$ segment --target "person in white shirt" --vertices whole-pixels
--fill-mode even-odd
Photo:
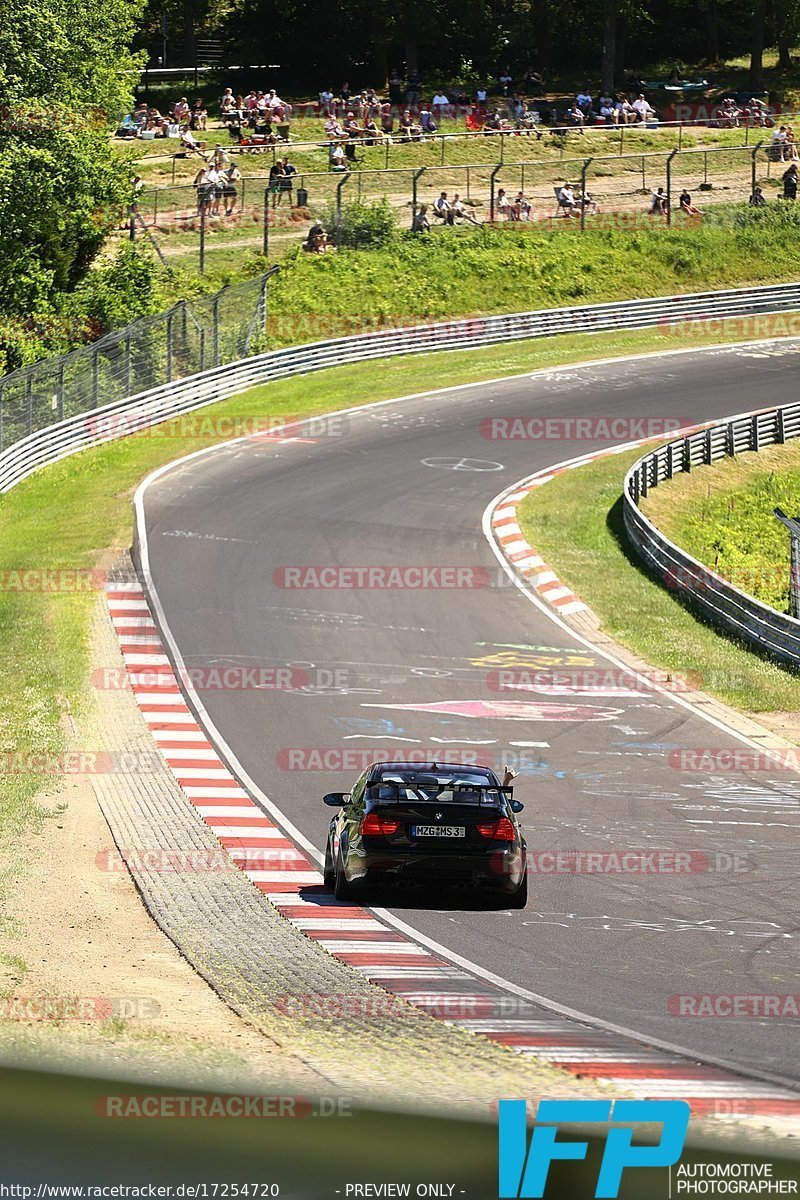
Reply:
[[[650,116],[655,116],[655,111],[648,102],[643,94],[639,94],[636,100],[633,102],[632,107],[638,115],[641,123],[645,124]]]
[[[445,110],[449,105],[449,98],[442,92],[438,92],[433,98],[432,105],[436,120],[440,121],[445,114]]]
[[[558,192],[558,203],[560,208],[564,210],[564,216],[572,216],[576,208],[576,201],[572,185],[567,181]]]
[[[332,92],[327,88],[320,93],[321,116],[331,117],[331,107],[334,97]]]
[[[455,193],[453,198],[453,202],[452,206],[454,218],[467,221],[475,225],[479,225],[482,223],[476,219],[473,212],[468,208],[460,198],[459,194]]]
[[[476,93],[476,99],[478,104],[482,106],[486,104],[487,96],[487,89],[482,86],[477,88]]]
[[[339,142],[331,147],[330,156],[330,164],[331,170],[337,171],[346,170],[347,165],[345,152],[343,147]]]
[[[781,162],[785,161],[786,137],[786,130],[785,126],[780,126],[780,128],[773,131],[771,138],[771,147],[773,155],[777,154]]]
[[[592,96],[585,90],[577,93],[575,101],[577,107],[583,112],[584,116],[588,115],[592,108]]]
[[[618,115],[615,106],[613,98],[607,95],[604,95],[599,98],[599,107],[600,115],[605,118],[606,122],[616,124],[618,119]]]
[[[222,197],[222,191],[225,181],[225,172],[218,166],[216,162],[212,161],[208,167],[206,173],[206,182],[214,189],[210,193],[209,198],[211,202],[210,216],[219,216],[219,211],[220,201]]]

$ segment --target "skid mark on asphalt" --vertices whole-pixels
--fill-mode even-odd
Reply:
[[[352,901],[338,901],[323,887],[320,870],[254,802],[218,755],[189,707],[164,649],[144,591],[136,584],[108,584],[108,606],[140,710],[163,757],[188,801],[240,870],[295,927],[366,978],[442,1020],[582,1077],[591,1077],[639,1098],[679,1097],[688,1100],[695,1116],[785,1116],[800,1113],[800,1095],[779,1085],[749,1080],[722,1068],[698,1064],[685,1057],[557,1014],[459,967],[382,921],[370,910]],[[708,922],[624,922],[588,917],[600,931],[648,929],[741,934],[741,928],[711,928]],[[791,937],[770,922],[744,933],[750,938]],[[571,914],[531,913],[530,918],[565,924],[580,919]],[[144,665],[159,675],[158,686],[137,684],[136,675]]]

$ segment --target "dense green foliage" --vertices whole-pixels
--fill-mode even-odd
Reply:
[[[743,590],[781,611],[789,611],[790,536],[773,514],[777,506],[793,516],[800,513],[800,449],[794,442],[787,446],[725,460],[692,473],[691,477],[677,477],[651,494],[644,506],[650,518],[686,551]]]
[[[135,31],[138,3],[129,0],[3,0],[0,24],[0,243],[0,369],[8,369],[48,351],[64,348],[100,328],[104,308],[79,310],[73,297],[129,197],[129,168],[108,142],[108,128],[129,105],[136,65],[127,48]],[[137,315],[134,288],[127,319]],[[86,296],[97,297],[99,284],[95,281]],[[118,290],[131,266],[126,258]]]
[[[778,205],[759,211],[737,208],[711,216],[697,227],[656,225],[639,230],[558,228],[524,227],[438,228],[423,236],[397,231],[381,246],[366,252],[345,248],[321,258],[296,250],[288,255],[270,289],[271,312],[287,315],[343,319],[357,311],[362,321],[379,324],[594,302],[793,278],[800,241],[800,212]],[[298,325],[288,320],[276,340],[296,341]],[[250,262],[251,271],[264,270],[264,259],[255,255]],[[676,346],[689,334],[681,325],[674,332]]]

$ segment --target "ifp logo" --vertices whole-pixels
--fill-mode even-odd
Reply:
[[[679,1100],[653,1101],[629,1100],[541,1100],[537,1106],[536,1119],[529,1146],[527,1137],[526,1104],[525,1100],[500,1100],[499,1106],[499,1200],[537,1200],[544,1196],[551,1162],[558,1160],[582,1160],[587,1156],[588,1143],[584,1141],[557,1141],[558,1126],[564,1124],[610,1123],[594,1195],[599,1200],[612,1200],[618,1196],[624,1168],[667,1168],[679,1160],[683,1148],[690,1114],[689,1103]],[[632,1145],[633,1126],[643,1123],[662,1125],[661,1137],[656,1145]]]

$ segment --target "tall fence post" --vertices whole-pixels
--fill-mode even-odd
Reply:
[[[30,436],[33,430],[33,381],[32,372],[30,369],[26,377],[26,399],[27,421],[27,432]]]
[[[62,359],[59,365],[58,379],[57,404],[57,420],[62,421],[64,413],[64,364]],[[0,390],[0,426],[2,423],[2,393]],[[2,445],[2,437],[0,437],[0,449]]]
[[[490,176],[490,223],[494,222],[495,208],[495,183],[496,177],[503,165],[499,163],[493,169]]]
[[[426,167],[424,166],[414,171],[412,178],[412,229],[414,228],[414,224],[417,212],[418,184],[418,179],[426,172]]]
[[[99,353],[95,347],[92,353],[92,407],[95,408],[98,406],[99,398]]]
[[[583,161],[581,172],[581,199],[580,228],[582,232],[585,228],[585,220],[587,203],[586,192],[586,179],[588,168],[592,161],[592,157]]]
[[[336,215],[337,237],[338,238],[341,230],[342,220],[342,189],[350,178],[350,172],[346,172],[338,182],[336,190]]]
[[[752,199],[755,193],[757,172],[756,156],[763,143],[764,142],[760,140],[753,148],[751,152],[751,190],[750,194]]]
[[[4,388],[0,387],[0,450],[4,449]]]
[[[675,149],[667,156],[666,163],[666,192],[667,196],[666,205],[666,224],[671,226],[672,173],[672,162],[679,150]]]

